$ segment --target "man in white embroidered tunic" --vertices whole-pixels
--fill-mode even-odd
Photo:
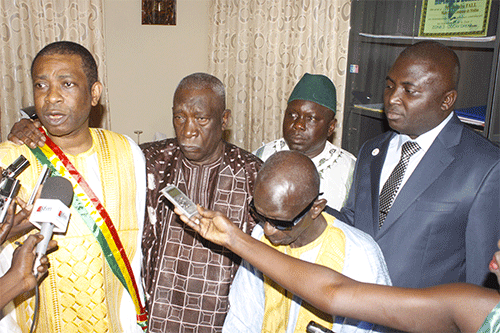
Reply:
[[[370,236],[341,222],[323,211],[327,203],[326,199],[319,199],[319,175],[312,161],[302,153],[295,151],[282,151],[275,154],[269,158],[259,171],[255,185],[254,199],[250,205],[252,214],[258,223],[252,233],[253,237],[290,256],[329,267],[358,281],[390,285],[390,280],[383,256],[379,248]],[[247,262],[243,261],[232,284],[229,296],[230,308],[224,324],[223,331],[228,333],[277,332],[305,332],[308,323],[312,320],[339,333],[352,332],[370,332],[379,330],[373,324],[340,317],[335,318],[316,309],[284,289],[261,273]]]
[[[142,302],[144,298],[140,282],[140,270],[141,256],[140,243],[145,206],[145,169],[144,158],[138,146],[129,138],[109,131],[89,128],[89,116],[92,106],[97,106],[103,87],[98,81],[96,62],[89,51],[79,44],[68,42],[57,42],[48,45],[38,53],[31,66],[36,113],[47,133],[46,148],[52,143],[62,151],[60,157],[66,156],[88,184],[96,196],[110,216],[115,229],[130,263],[137,286],[138,299]],[[59,248],[48,256],[51,264],[48,275],[40,287],[40,309],[36,332],[64,333],[71,332],[143,332],[137,323],[136,308],[131,297],[109,267],[100,245],[82,217],[74,208],[74,200],[68,230],[65,235],[54,235]],[[43,167],[28,146],[18,146],[10,142],[0,144],[0,161],[3,166],[8,165],[22,153],[32,164],[19,176],[22,186],[19,197],[28,198]],[[0,323],[0,332],[29,332],[32,319],[35,301],[32,293],[21,296],[7,310]],[[57,164],[57,171],[71,180],[62,164]],[[2,263],[10,258],[3,257],[7,250],[2,252]],[[39,149],[33,141],[31,148]]]
[[[327,199],[329,206],[338,209],[342,208],[350,189],[356,159],[352,154],[330,143],[328,139],[334,132],[337,121],[335,117],[336,107],[336,90],[332,81],[324,75],[315,75],[306,73],[296,85],[289,98],[283,121],[283,138],[267,143],[253,153],[264,161],[277,151],[288,150],[297,150],[308,156],[315,164],[321,178],[320,191],[324,193],[321,197]]]

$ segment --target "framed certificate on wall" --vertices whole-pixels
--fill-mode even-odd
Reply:
[[[419,32],[419,36],[426,37],[441,37],[464,36],[470,37],[477,36],[486,36],[488,27],[491,4],[491,0],[423,0]]]

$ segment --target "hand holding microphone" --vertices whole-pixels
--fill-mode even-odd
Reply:
[[[29,236],[23,244],[14,251],[11,267],[6,274],[0,277],[0,311],[8,303],[16,297],[24,292],[31,290],[37,285],[37,278],[33,273],[33,263],[35,259],[34,249],[36,245],[42,238],[39,234],[35,234]],[[38,273],[38,278],[39,280],[48,269],[48,260],[46,256],[43,256],[41,260],[41,265],[34,268]],[[57,241],[53,240],[49,244],[49,248],[53,248],[57,245]]]
[[[32,268],[35,258],[35,246],[41,242],[42,238],[40,234],[34,234],[29,236],[23,244],[16,248],[14,252],[11,267],[8,273],[13,272],[18,279],[17,281],[20,285],[19,287],[22,293],[28,291],[35,287],[37,280],[35,277],[41,277],[48,269],[48,259],[45,255],[41,257],[40,263]],[[56,240],[51,240],[48,245],[49,249],[55,248],[57,244]],[[33,277],[33,271],[37,273]]]
[[[51,171],[48,167],[44,165],[40,174],[30,197],[27,202],[25,202],[17,196],[11,205],[11,206],[16,203],[18,208],[20,208],[15,215],[12,222],[12,213],[7,212],[7,216],[4,224],[11,223],[11,230],[7,238],[16,237],[25,234],[31,230],[35,227],[29,220],[32,211],[33,205],[35,198],[39,197],[40,193],[40,187],[50,175]]]
[[[73,188],[71,182],[63,177],[55,176],[47,179],[44,184],[41,193],[40,198],[35,202],[30,219],[31,223],[40,228],[40,234],[45,238],[37,245],[36,252],[35,270],[34,274],[37,275],[36,267],[40,266],[40,259],[46,252],[48,244],[52,236],[53,232],[66,232],[70,216],[70,211],[69,207],[72,201],[73,195]]]

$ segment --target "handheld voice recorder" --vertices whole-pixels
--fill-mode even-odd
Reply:
[[[196,205],[179,189],[174,185],[169,184],[164,188],[160,192],[182,212],[186,217],[190,218],[198,213]]]

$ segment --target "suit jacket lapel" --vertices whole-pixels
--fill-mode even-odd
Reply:
[[[436,138],[401,190],[389,212],[383,226],[380,231],[380,236],[391,227],[394,223],[439,176],[441,175],[455,158],[453,154],[453,148],[459,143],[462,133],[463,125],[455,115]]]

